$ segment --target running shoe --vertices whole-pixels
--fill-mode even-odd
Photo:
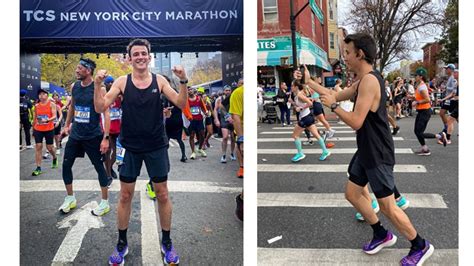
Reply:
[[[331,154],[331,152],[330,152],[326,150],[326,151],[322,153],[322,154],[319,158],[320,161],[323,161],[327,159],[327,156],[328,158]]]
[[[161,244],[161,250],[165,264],[176,265],[174,264],[179,264],[179,257],[171,242],[170,240],[170,242]]]
[[[53,159],[52,162],[52,167],[53,169],[58,168],[58,158],[57,157]]]
[[[56,155],[60,155],[60,149],[58,147],[56,150]]]
[[[401,127],[397,126],[394,128],[393,129],[392,135],[396,135],[400,129],[400,128]]]
[[[333,137],[336,132],[336,130],[332,129],[328,131],[326,135],[326,138],[329,139],[333,138]]]
[[[107,177],[108,179],[107,184],[107,188],[111,188],[110,187],[113,181],[113,177]]]
[[[50,154],[48,153],[50,152],[46,152],[42,157],[44,159],[48,159]]]
[[[147,195],[150,199],[154,200],[156,199],[156,195],[154,191],[152,185],[151,187],[150,183],[147,183],[146,187],[146,191]]]
[[[38,167],[32,172],[32,176],[37,176],[41,174],[42,174],[41,168],[39,167]]]
[[[207,157],[207,155],[205,151],[201,149],[197,149],[197,152],[203,157]]]
[[[310,146],[314,145],[314,142],[311,140],[309,140],[302,143],[302,144],[306,146]]]
[[[372,200],[371,204],[373,209],[375,213],[378,213],[380,209],[378,203],[376,199],[372,199]],[[365,220],[361,213],[357,212],[355,216],[358,221],[363,221]]]
[[[444,147],[446,147],[447,143],[448,142],[447,137],[445,132],[442,132],[441,136],[441,140]]]
[[[244,176],[244,170],[242,166],[241,166],[237,172],[237,177],[239,178],[243,178]]]
[[[302,160],[306,157],[305,154],[301,153],[297,153],[291,160],[293,162],[297,162]]]
[[[429,149],[425,150],[423,149],[419,149],[421,150],[415,151],[415,154],[422,156],[427,156],[431,155],[430,151]]]
[[[397,206],[403,210],[407,209],[409,206],[409,201],[403,196],[401,196],[399,200],[396,200],[396,202]]]
[[[387,236],[383,239],[377,239],[374,237],[371,241],[363,246],[363,251],[367,254],[368,254],[372,255],[377,253],[384,248],[392,246],[396,243],[397,239],[396,235],[394,235],[391,231],[387,231]]]
[[[184,163],[185,162],[187,161],[187,157],[186,156],[182,156],[184,157],[181,157],[180,161]]]
[[[286,125],[286,123],[282,123],[282,127],[285,127]]]
[[[109,265],[124,265],[125,259],[124,260],[125,257],[128,253],[128,245],[122,246],[117,245],[114,250],[114,252],[110,255],[109,260]]]
[[[26,149],[32,149],[35,147],[32,145],[28,145],[27,144]]]
[[[112,169],[111,170],[111,174],[114,179],[117,179],[118,177],[116,172]]]
[[[102,216],[106,214],[110,211],[110,207],[108,201],[109,200],[106,200],[102,199],[100,203],[97,207],[92,210],[91,211],[92,214],[96,216]]]
[[[425,240],[425,248],[421,250],[410,250],[409,254],[403,258],[399,263],[403,266],[410,266],[415,265],[420,266],[432,255],[434,251],[434,247],[429,241]]]
[[[235,214],[237,218],[241,221],[243,221],[243,207],[244,209],[243,199],[241,198],[241,194],[238,194],[236,198],[236,205]]]
[[[196,154],[193,152],[190,157],[190,159],[194,160],[196,158]]]
[[[235,153],[231,153],[231,161],[236,161],[237,159],[235,155],[233,154]]]
[[[66,196],[62,205],[60,206],[58,210],[65,214],[69,213],[71,209],[72,209],[76,208],[77,204],[77,202],[75,196],[68,196],[70,195]]]
[[[226,155],[222,155],[221,159],[220,160],[221,163],[226,163],[227,162],[226,157]]]

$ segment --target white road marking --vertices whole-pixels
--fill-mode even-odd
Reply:
[[[259,154],[294,154],[296,153],[296,149],[258,149],[257,152]],[[332,154],[353,154],[358,150],[355,148],[333,148],[329,149]],[[412,149],[408,148],[396,148],[395,151],[396,154],[413,154],[413,153]],[[304,149],[304,153],[307,154],[321,154],[323,150],[319,149]]]
[[[98,206],[96,201],[92,201],[77,210],[58,223],[58,229],[66,228],[70,228],[60,246],[52,262],[52,265],[59,265],[67,263],[73,263],[81,247],[84,237],[90,228],[100,228],[105,226],[102,221],[102,218],[91,215],[91,210]],[[78,221],[75,223],[71,222],[73,221]]]
[[[260,134],[265,135],[281,134],[284,135],[292,135],[293,131],[262,131],[264,132],[260,132]],[[355,134],[355,131],[351,130],[342,130],[340,131],[336,131],[335,135],[340,134]],[[304,134],[304,132],[303,132],[300,134]]]
[[[277,241],[282,239],[282,235],[278,236],[277,236],[268,240],[267,239],[268,244],[271,244]]]
[[[168,188],[170,192],[187,192],[210,193],[236,193],[242,191],[242,187],[236,187],[235,184],[211,182],[189,181],[168,181]],[[27,180],[29,181],[22,180],[20,183],[20,192],[33,192],[56,191],[60,191],[65,192],[64,184],[62,180]],[[75,191],[100,191],[99,182],[96,180],[75,180],[73,184]],[[138,180],[134,191],[140,191],[144,189],[148,181],[146,180]],[[116,179],[112,184],[109,190],[115,192],[120,191],[120,182]]]
[[[257,164],[257,172],[341,172],[346,173],[348,169],[348,164]],[[400,164],[396,164],[394,168],[394,172],[403,173],[425,173],[427,172],[426,168],[422,165],[408,164],[409,165]]]
[[[258,207],[328,207],[332,208],[345,207],[353,207],[345,198],[344,193],[258,193],[257,197],[258,203]],[[410,201],[410,208],[433,208],[437,209],[447,208],[447,206],[440,194],[403,193],[403,195]]]
[[[261,143],[264,142],[294,142],[294,139],[292,138],[259,138],[258,137],[257,142]],[[356,141],[356,137],[332,137],[334,138],[327,139],[327,141]],[[401,137],[393,137],[393,140],[396,141],[400,141],[405,140]]]
[[[302,249],[280,248],[258,248],[258,265],[307,265],[330,266],[338,265],[339,266],[357,266],[361,265],[382,266],[392,266],[399,265],[400,259],[408,254],[409,249],[395,249],[387,248],[374,256],[363,253],[361,249]],[[434,253],[427,261],[426,265],[458,265],[458,249],[435,249]]]
[[[140,193],[141,213],[141,232],[142,254],[142,265],[163,265],[160,248],[159,230],[157,220],[155,202],[147,197],[146,192],[142,190]]]
[[[288,126],[286,127],[274,127],[271,129],[276,130],[286,130],[291,129],[295,126]],[[351,129],[351,127],[347,126],[331,126],[332,129]],[[317,125],[318,128],[321,128],[322,126]]]

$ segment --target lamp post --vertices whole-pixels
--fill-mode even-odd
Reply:
[[[293,11],[293,1],[295,0],[290,0],[290,21],[291,37],[292,49],[293,67],[295,71],[298,67],[296,40],[296,28],[295,21],[297,16],[309,5],[309,0],[294,16]]]

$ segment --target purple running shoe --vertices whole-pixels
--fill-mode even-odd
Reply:
[[[165,264],[172,265],[179,264],[179,257],[171,242],[170,242],[166,244],[161,243],[161,251],[163,255],[164,261]]]
[[[387,236],[383,239],[379,239],[373,238],[370,243],[365,244],[363,248],[363,251],[368,254],[372,255],[377,253],[383,248],[392,246],[396,243],[397,239],[397,236],[392,233],[391,231],[387,231]]]
[[[399,263],[403,266],[420,266],[433,254],[434,250],[434,246],[429,243],[429,241],[425,240],[425,248],[421,250],[416,251],[410,250],[409,254],[403,258]]]
[[[110,254],[109,261],[109,265],[124,265],[125,261],[124,257],[128,254],[128,245],[126,245],[120,249],[122,250],[120,252],[117,246],[116,246],[111,256]]]

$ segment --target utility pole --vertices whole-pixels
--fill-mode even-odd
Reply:
[[[297,16],[309,5],[309,1],[294,15],[293,0],[290,0],[290,21],[291,37],[292,49],[293,67],[295,71],[298,67],[297,47],[296,44],[296,28],[295,21]]]

